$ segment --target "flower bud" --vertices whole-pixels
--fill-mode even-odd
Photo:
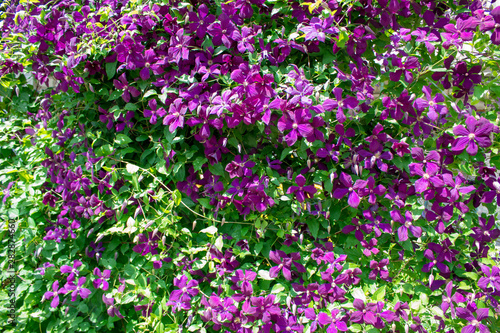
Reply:
[[[97,243],[104,238],[104,234],[99,235],[96,239],[95,242],[96,243]]]
[[[87,234],[87,238],[93,233],[94,229],[95,228],[91,228]]]
[[[114,256],[115,262],[117,260],[118,256],[118,252],[116,251]]]
[[[192,224],[192,228],[193,232],[196,226],[197,222],[195,219]]]

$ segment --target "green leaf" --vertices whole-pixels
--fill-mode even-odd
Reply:
[[[133,141],[133,140],[128,137],[127,135],[123,134],[118,134],[116,138],[115,137],[115,142],[120,145],[125,145]]]
[[[372,297],[373,300],[378,301],[382,301],[384,299],[386,292],[386,286],[384,285],[376,290]]]
[[[307,224],[311,233],[314,238],[317,238],[318,236],[319,228],[320,224],[318,219],[312,219],[308,221]]]
[[[125,265],[124,270],[125,274],[130,277],[135,277],[136,272],[136,268],[130,264],[126,264],[128,265]]]
[[[193,162],[194,171],[200,171],[203,165],[204,164],[208,162],[208,159],[204,157],[198,156]]]
[[[143,97],[144,99],[148,97],[153,95],[157,95],[157,92],[156,91],[151,89],[152,90],[149,90],[145,93]]]
[[[176,206],[179,206],[182,200],[182,195],[178,189],[175,189],[172,194],[174,201],[174,202]]]
[[[124,110],[130,111],[134,111],[137,110],[137,106],[135,104],[131,103],[127,103],[124,108]]]
[[[218,164],[213,165],[209,165],[209,170],[212,174],[220,176],[224,175],[224,169],[222,165],[218,163]]]
[[[96,156],[100,157],[101,156],[106,156],[110,155],[113,151],[113,147],[109,144],[107,144],[100,147],[96,150]]]
[[[210,204],[210,199],[208,198],[199,198],[198,201],[202,206],[208,209],[212,209],[213,208]]]
[[[112,79],[116,73],[117,61],[116,61],[112,63],[106,63],[105,68],[106,68],[106,72],[108,80]]]
[[[285,290],[285,288],[281,283],[280,285],[279,283],[274,285],[271,291],[272,294],[277,294]]]

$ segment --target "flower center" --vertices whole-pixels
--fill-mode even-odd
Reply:
[[[293,129],[297,129],[298,128],[298,124],[297,123],[293,123],[292,127]]]
[[[424,179],[429,179],[430,177],[431,176],[427,173],[426,172],[423,176]]]
[[[353,187],[349,187],[348,191],[349,189],[349,192],[351,192],[353,191]]]
[[[212,60],[208,60],[207,63],[207,64],[211,66],[213,63],[213,61]]]
[[[474,133],[470,133],[468,136],[469,139],[474,139],[475,138],[475,134]]]
[[[479,321],[478,321],[475,319],[471,321],[471,325],[474,326],[478,326],[479,325]]]
[[[180,113],[179,115],[179,112],[175,112],[173,115],[175,116],[173,117],[179,117]]]

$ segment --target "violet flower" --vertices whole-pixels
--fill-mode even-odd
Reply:
[[[65,265],[61,266],[60,270],[62,274],[65,274],[70,273],[70,274],[67,279],[69,280],[67,281],[74,280],[76,274],[77,277],[80,273],[78,269],[81,265],[82,267],[82,262],[78,260],[74,260],[74,263],[72,267],[67,265]]]
[[[230,178],[241,177],[245,176],[248,177],[252,176],[252,172],[251,168],[255,166],[255,162],[248,160],[248,155],[240,156],[242,155],[237,155],[231,163],[227,164],[225,169],[229,174]]]
[[[286,142],[289,147],[296,143],[299,137],[306,137],[310,136],[314,129],[309,122],[311,116],[309,112],[303,109],[298,109],[298,110],[291,112],[284,113],[282,117],[278,120],[278,130],[283,133],[286,129],[291,131],[284,137]]]
[[[369,303],[365,305],[364,301],[356,298],[353,303],[354,308],[358,310],[353,312],[350,317],[350,321],[356,323],[364,323],[374,325],[376,321],[376,317],[373,310],[375,310],[374,303]]]
[[[476,65],[467,70],[467,64],[464,62],[459,62],[456,66],[453,73],[454,78],[453,83],[454,86],[458,86],[462,83],[463,89],[468,90],[472,88],[474,84],[479,84],[482,79],[480,72],[481,72],[482,65]]]
[[[72,291],[71,295],[72,297],[71,301],[74,302],[76,301],[78,295],[79,295],[84,299],[88,298],[90,296],[91,292],[88,288],[83,288],[83,286],[86,281],[86,277],[80,277],[78,280],[78,284],[76,285],[75,286],[74,281],[70,281],[66,283],[65,288],[68,292]]]
[[[453,286],[453,282],[451,280],[447,285],[445,289],[446,295],[443,295],[442,298],[441,308],[444,314],[446,314],[447,310],[450,309],[452,319],[456,318],[455,305],[452,303],[464,302],[467,300],[466,299],[463,295],[458,292],[452,295]]]
[[[317,17],[313,17],[310,21],[308,26],[302,26],[299,30],[305,33],[305,41],[313,40],[316,39],[324,43],[326,39],[326,34],[332,34],[340,32],[338,29],[332,26],[334,20],[333,16],[329,16],[329,17],[323,20]]]
[[[453,143],[451,149],[453,151],[461,152],[465,149],[472,156],[476,155],[478,151],[478,147],[489,147],[492,143],[488,135],[493,131],[493,125],[488,121],[485,122],[476,120],[473,116],[469,116],[466,121],[467,128],[461,125],[456,126],[452,129],[454,134],[461,137],[456,139]]]
[[[374,178],[371,176],[367,179],[366,183],[366,187],[359,189],[359,195],[362,197],[368,196],[368,201],[371,205],[375,204],[377,199],[375,195],[382,196],[386,193],[386,189],[383,185],[379,185],[375,186],[375,182]]]
[[[425,95],[425,99],[419,98],[415,99],[415,105],[418,111],[422,111],[427,108],[429,108],[427,113],[427,117],[434,122],[438,120],[439,116],[444,116],[447,112],[446,106],[437,103],[443,103],[445,100],[442,94],[437,93],[433,99],[432,96],[432,89],[428,86],[424,86],[422,89]]]
[[[123,319],[124,318],[122,314],[120,312],[117,306],[114,305],[114,299],[113,297],[109,298],[104,295],[106,294],[102,294],[102,299],[105,305],[108,306],[107,312],[110,317],[112,317],[116,316]]]
[[[152,99],[148,101],[149,108],[151,109],[145,109],[144,112],[144,117],[150,117],[150,123],[152,124],[156,124],[157,120],[158,117],[162,117],[166,115],[166,110],[162,107],[161,106],[158,110],[157,107],[157,103],[156,99]]]
[[[333,196],[338,199],[342,199],[344,196],[348,195],[348,203],[351,207],[356,208],[360,205],[360,197],[356,191],[364,187],[363,186],[365,181],[361,180],[357,180],[353,185],[353,182],[351,176],[343,172],[342,172],[339,178],[340,182],[345,187],[335,189]]]
[[[63,287],[59,289],[59,281],[54,281],[53,285],[52,286],[53,291],[46,291],[43,298],[47,300],[51,298],[52,298],[51,305],[54,308],[58,306],[60,301],[59,296],[61,294],[65,294],[69,291]]]
[[[389,278],[389,271],[385,268],[389,263],[389,259],[383,259],[379,262],[372,260],[370,262],[370,269],[373,269],[372,270],[369,274],[369,279],[376,280],[377,276],[380,274],[381,279],[384,280],[388,280]]]
[[[94,268],[93,274],[99,278],[93,280],[93,285],[95,289],[101,289],[105,291],[109,289],[109,284],[106,280],[110,278],[111,272],[109,269],[105,269],[101,274],[101,270],[97,267]]]
[[[187,276],[183,275],[179,278],[174,278],[174,284],[178,289],[171,292],[169,299],[170,302],[180,300],[184,302],[190,301],[192,296],[198,296],[199,290],[195,288],[198,286],[198,282],[195,280],[191,280],[188,282]]]
[[[346,117],[344,113],[344,109],[354,109],[358,106],[359,102],[356,98],[352,96],[348,96],[343,100],[342,97],[343,89],[337,87],[333,89],[333,93],[335,96],[336,100],[328,99],[323,103],[323,107],[325,111],[330,111],[337,110],[336,115],[337,120],[341,123],[343,123],[346,121]]]
[[[477,316],[474,316],[472,312],[467,308],[458,308],[456,312],[457,312],[458,317],[467,320],[468,323],[469,324],[462,328],[462,333],[473,333],[477,331],[477,330],[481,333],[488,333],[490,332],[487,326],[480,322],[489,317],[489,308],[479,308],[475,311]]]
[[[422,227],[417,227],[412,224],[413,217],[410,211],[405,211],[405,218],[404,220],[399,210],[393,210],[390,214],[393,221],[398,222],[402,224],[402,226],[398,228],[398,235],[399,241],[406,241],[408,238],[408,230],[417,238],[421,237],[422,233]]]
[[[318,321],[322,327],[329,325],[327,329],[327,333],[337,333],[337,331],[341,331],[344,332],[348,330],[348,327],[345,321],[343,321],[341,317],[339,317],[340,310],[338,309],[334,309],[331,311],[331,315],[322,312],[318,314]]]
[[[481,265],[481,270],[484,275],[479,279],[477,283],[479,287],[485,291],[489,291],[493,289],[490,288],[491,285],[496,292],[500,291],[500,271],[499,267],[495,266],[491,267],[491,268],[486,265]]]
[[[298,272],[302,273],[306,272],[304,266],[296,261],[300,260],[300,253],[292,253],[288,256],[284,251],[278,250],[274,251],[270,251],[269,258],[275,263],[279,266],[275,266],[270,269],[269,272],[270,277],[275,278],[277,277],[279,272],[282,271],[285,278],[290,281],[292,280],[292,273],[291,269],[293,264],[296,268]]]
[[[140,234],[138,238],[138,244],[134,246],[133,251],[140,254],[144,256],[149,253],[154,254],[152,255],[158,254],[157,248],[158,246],[158,242],[161,240],[162,234],[160,233],[159,232],[153,235],[153,232],[149,232],[146,234]]]
[[[131,96],[136,97],[140,96],[140,92],[135,87],[131,86],[129,86],[125,73],[124,73],[118,77],[118,80],[114,79],[113,83],[116,89],[121,90],[123,90],[122,97],[123,99],[126,103],[130,102]]]
[[[491,42],[495,45],[499,45],[500,43],[500,7],[496,7],[491,11],[490,15],[494,18],[488,23],[484,24],[484,27],[481,27],[481,31],[483,31],[494,30],[491,36]]]
[[[187,110],[187,106],[183,102],[181,98],[177,98],[172,103],[169,108],[169,113],[164,117],[163,121],[163,125],[169,125],[169,130],[172,134],[178,127],[183,128],[184,124],[184,116]]]
[[[309,199],[313,197],[317,190],[313,185],[305,185],[306,181],[305,177],[304,176],[299,174],[296,178],[296,184],[299,186],[292,186],[288,188],[286,194],[290,194],[295,193],[296,197],[299,202],[304,202],[305,199]]]

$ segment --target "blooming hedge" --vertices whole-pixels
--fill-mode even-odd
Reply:
[[[500,200],[498,117],[500,94],[500,9],[479,1],[338,0],[312,2],[277,0],[156,0],[28,0],[4,2],[1,13],[2,41],[0,60],[1,132],[2,256],[8,257],[8,226],[15,225],[16,327],[8,323],[6,285],[2,285],[2,321],[7,331],[48,332],[421,332],[500,332],[500,270],[498,261],[496,213]],[[1,277],[7,279],[9,262],[3,261]]]

